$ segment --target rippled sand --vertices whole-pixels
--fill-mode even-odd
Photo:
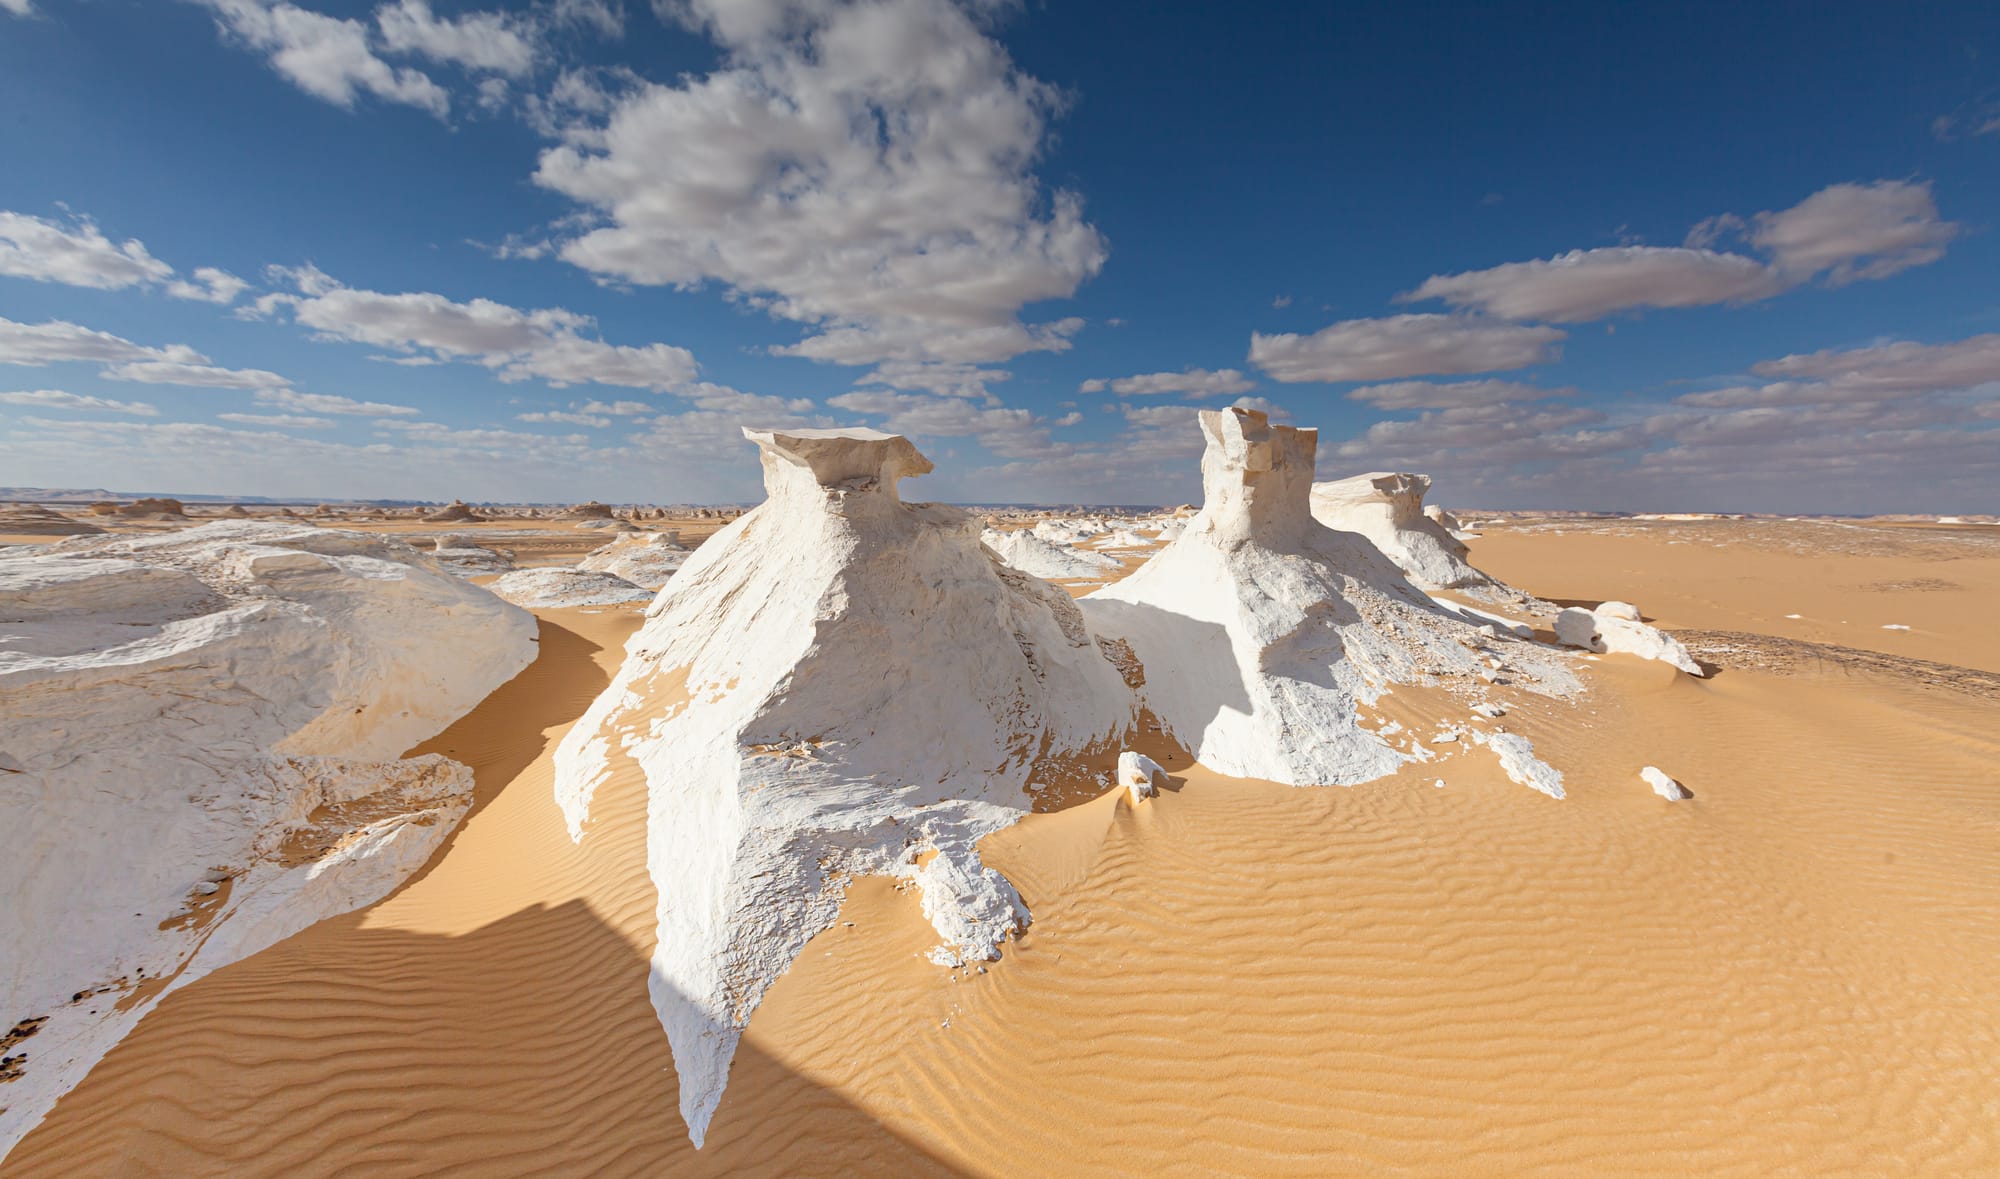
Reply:
[[[1889,553],[1796,552],[1734,533],[1504,529],[1474,544],[1476,562],[1549,598],[1628,597],[1668,627],[1779,636],[1818,656],[1730,665],[1706,682],[1619,657],[1586,664],[1590,692],[1573,708],[1523,703],[1503,719],[1567,774],[1570,798],[1558,803],[1512,783],[1475,747],[1359,789],[1299,789],[1221,778],[1176,760],[1177,788],[1136,810],[1114,794],[1030,818],[985,842],[986,860],[1017,882],[1036,923],[988,972],[943,972],[916,957],[936,940],[911,896],[866,880],[756,1014],[703,1152],[687,1146],[668,1051],[645,994],[653,906],[635,780],[574,849],[548,791],[552,744],[606,681],[637,613],[550,612],[541,661],[433,744],[479,770],[481,806],[425,875],[373,910],[330,921],[170,996],[0,1167],[2,1175],[592,1174],[596,1175],[1572,1173],[1992,1173],[2000,1160],[2000,779],[2000,695],[1910,667],[2000,668],[2000,628],[1950,602],[1933,580],[2000,602],[2000,560],[1882,534]],[[1636,777],[1650,763],[1682,780],[1694,798],[1664,803]],[[1410,691],[1384,701],[1384,716],[1429,725],[1434,701]],[[1763,623],[1793,611],[1818,620],[1823,638]],[[1872,606],[1906,617],[1912,632],[1881,631]],[[1842,648],[1879,654],[1872,663],[1825,656]]]

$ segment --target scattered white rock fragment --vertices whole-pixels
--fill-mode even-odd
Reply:
[[[1906,631],[1912,630],[1910,625],[1898,624],[1886,624],[1881,628],[1885,630]]]
[[[1685,790],[1677,781],[1656,767],[1648,765],[1640,771],[1640,776],[1653,790],[1657,795],[1670,801],[1680,801],[1687,797]]]
[[[1143,754],[1128,750],[1120,753],[1117,765],[1117,782],[1129,791],[1131,800],[1134,804],[1157,795],[1159,783],[1166,779],[1166,771],[1159,764]]]
[[[1559,800],[1565,797],[1562,773],[1534,755],[1531,742],[1515,733],[1489,733],[1474,729],[1467,733],[1473,740],[1493,750],[1503,770],[1510,779]]]
[[[378,900],[428,859],[471,804],[472,772],[438,755],[402,760],[401,753],[441,731],[534,659],[537,629],[533,616],[452,575],[409,545],[379,537],[294,523],[230,520],[163,534],[88,537],[0,560],[0,744],[10,771],[0,792],[0,1021],[44,1015],[25,1069],[0,1095],[1,1155],[166,993],[320,920]],[[92,1007],[70,1002],[74,993],[116,985],[141,970],[170,984]],[[216,896],[224,879],[234,883],[200,928],[170,922],[194,896]]]
[[[1471,706],[1471,711],[1479,715],[1494,719],[1505,716],[1507,711],[1503,706],[1490,702],[1478,702]]]
[[[1796,613],[1792,613],[1790,614],[1786,614],[1784,617],[1791,620],[1800,620],[1803,616]]]
[[[1636,622],[1642,621],[1642,617],[1637,607],[1630,603],[1616,600],[1612,600],[1600,604],[1593,612],[1600,618],[1615,619]]]
[[[1669,663],[1690,675],[1699,677],[1704,674],[1687,649],[1670,635],[1645,623],[1574,607],[1562,609],[1554,621],[1554,632],[1561,643],[1599,653],[1621,653]],[[1610,603],[1631,610],[1629,604]]]
[[[680,544],[678,532],[648,533],[628,533],[586,555],[574,567],[580,571],[610,574],[650,592],[659,590],[682,566],[691,554]]]
[[[650,991],[679,1072],[682,1115],[697,1146],[722,1095],[739,1037],[765,993],[812,937],[837,919],[847,880],[866,874],[897,875],[922,887],[924,910],[944,942],[934,960],[982,959],[1029,918],[1011,887],[978,860],[977,840],[1023,817],[1042,757],[1060,758],[1109,740],[1132,724],[1132,695],[1065,592],[1004,564],[980,542],[978,520],[955,507],[902,502],[897,481],[933,468],[904,437],[864,429],[744,431],[759,450],[768,498],[704,542],[657,595],[616,677],[557,747],[554,790],[573,839],[581,840],[600,786],[628,762],[646,779],[648,863],[659,897]],[[815,756],[786,756],[806,740]]]

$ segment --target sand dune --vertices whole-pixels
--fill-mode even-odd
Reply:
[[[581,847],[570,847],[549,788],[552,744],[608,680],[634,612],[545,612],[541,661],[432,744],[478,770],[478,808],[427,874],[369,912],[328,922],[172,995],[0,1167],[0,1174],[959,1174],[1978,1173],[2000,1168],[2000,1008],[1988,976],[2000,949],[1999,797],[2000,705],[1991,696],[1899,679],[1892,667],[1723,669],[1709,681],[1617,656],[1585,662],[1587,691],[1574,709],[1514,708],[1502,719],[1566,772],[1569,798],[1555,803],[1506,781],[1488,750],[1445,744],[1446,758],[1355,789],[1298,789],[1226,778],[1168,759],[1175,787],[1137,809],[1112,792],[989,836],[984,857],[1019,886],[1036,922],[999,962],[946,974],[919,958],[936,940],[913,898],[869,879],[763,1000],[700,1153],[681,1128],[671,1061],[644,987],[654,907],[635,780],[612,781]],[[1801,587],[1851,612],[1878,570],[1825,572],[1821,557],[1763,554],[1737,584],[1665,537],[1522,536],[1539,572],[1523,577],[1505,536],[1489,532],[1473,560],[1550,598],[1630,597],[1667,623],[1750,624]],[[1694,798],[1668,804],[1637,777],[1650,763],[1684,782]],[[1378,711],[1418,720],[1434,703],[1400,691]],[[1652,571],[1671,567],[1692,587],[1679,596]],[[1991,655],[1960,633],[1964,662]]]

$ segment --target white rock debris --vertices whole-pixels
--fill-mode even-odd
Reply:
[[[1502,769],[1510,779],[1559,800],[1565,797],[1562,773],[1535,755],[1531,743],[1519,734],[1471,729],[1465,734],[1476,743],[1486,746],[1494,752]]]
[[[1680,642],[1657,628],[1624,616],[1625,611],[1636,617],[1638,611],[1626,602],[1605,603],[1615,611],[1607,614],[1603,605],[1594,612],[1577,607],[1566,607],[1555,617],[1553,629],[1558,640],[1564,644],[1598,653],[1620,653],[1665,662],[1692,676],[1704,676],[1700,666]]]
[[[166,993],[322,919],[378,900],[428,859],[469,807],[473,779],[466,767],[436,755],[400,760],[530,663],[537,649],[534,617],[447,572],[427,554],[380,537],[291,523],[232,521],[142,537],[80,537],[0,561],[0,856],[0,1026],[45,1019],[20,1049],[21,1075],[0,1090],[1,1155]]]
[[[1057,579],[1100,578],[1109,571],[1119,569],[1120,561],[1107,554],[1074,548],[1070,544],[1051,541],[1030,530],[1003,531],[989,528],[981,532],[981,541],[1011,567],[1040,578]]]
[[[1131,801],[1135,804],[1158,794],[1158,784],[1166,779],[1166,771],[1159,764],[1143,754],[1128,750],[1120,753],[1117,765],[1117,783],[1129,792]]]
[[[654,592],[614,574],[569,568],[529,568],[507,573],[489,583],[486,588],[507,601],[526,608],[558,608],[609,605],[650,600]]]
[[[1481,585],[1489,580],[1465,561],[1468,549],[1452,532],[1426,516],[1421,502],[1431,483],[1428,476],[1410,473],[1376,472],[1311,485],[1311,514],[1329,528],[1356,533],[1364,537],[1413,580],[1425,588]]]
[[[510,571],[516,566],[510,557],[460,535],[442,535],[435,539],[432,557],[447,568],[461,576],[473,576]]]
[[[1648,765],[1640,770],[1640,776],[1653,790],[1659,796],[1670,801],[1681,801],[1687,797],[1686,791],[1675,779],[1656,767]]]
[[[1038,763],[1107,745],[1132,724],[1132,696],[1065,592],[1002,563],[980,541],[977,520],[957,508],[900,501],[897,480],[933,469],[905,438],[870,430],[745,430],[760,450],[768,499],[705,542],[658,595],[617,676],[557,748],[555,793],[574,838],[587,841],[584,827],[600,784],[629,765],[645,776],[649,866],[659,897],[651,998],[673,1048],[689,1135],[698,1145],[723,1092],[738,1039],[766,990],[813,936],[835,920],[848,880],[859,874],[893,874],[916,880],[948,957],[989,957],[1001,938],[1028,919],[1016,896],[978,862],[976,841],[1023,816]]]
[[[1315,521],[1307,505],[1316,447],[1314,430],[1271,425],[1264,413],[1232,408],[1198,415],[1208,445],[1201,463],[1206,502],[1182,535],[1129,577],[1079,600],[1094,631],[1127,643],[1144,669],[1143,701],[1160,723],[1204,764],[1223,773],[1296,785],[1361,783],[1387,774],[1410,758],[1358,724],[1357,705],[1373,703],[1390,683],[1471,683],[1486,671],[1479,653],[1491,641],[1507,644],[1518,684],[1535,691],[1566,692],[1576,684],[1562,658],[1532,644],[1490,638],[1432,601],[1366,540]]]
[[[679,569],[691,555],[679,542],[678,533],[630,533],[587,554],[575,567],[578,571],[607,573],[648,591],[658,591]]]

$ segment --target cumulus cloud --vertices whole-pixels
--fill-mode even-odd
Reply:
[[[224,305],[232,304],[252,284],[230,273],[215,267],[201,267],[194,270],[192,280],[176,280],[167,284],[166,291],[173,297]]]
[[[520,77],[532,72],[536,58],[532,27],[509,14],[496,12],[471,12],[456,18],[438,18],[427,0],[399,0],[378,9],[375,16],[382,42],[390,52],[419,55],[468,69]]]
[[[1549,259],[1510,263],[1482,270],[1432,276],[1398,301],[1441,300],[1454,307],[1509,319],[1581,322],[1640,307],[1675,308],[1759,301],[1818,278],[1835,287],[1861,279],[1880,279],[1939,258],[1959,227],[1939,218],[1929,183],[1883,180],[1869,184],[1843,183],[1828,186],[1787,210],[1759,213],[1749,220],[1726,213],[1698,222],[1681,248],[1629,245],[1572,251]],[[1764,258],[1710,248],[1731,237],[1744,237]]]
[[[1310,335],[1253,333],[1249,357],[1251,363],[1279,382],[1383,381],[1429,374],[1455,374],[1510,370],[1557,360],[1566,332],[1553,327],[1499,323],[1468,315],[1407,314],[1388,317],[1341,321]]]
[[[1519,382],[1496,379],[1483,379],[1470,381],[1450,382],[1405,381],[1359,387],[1347,393],[1348,399],[1363,402],[1384,410],[1443,409],[1521,401],[1532,401],[1553,397],[1574,395],[1574,388],[1547,389]]]
[[[306,93],[343,108],[352,108],[363,92],[387,102],[412,106],[442,118],[450,112],[449,94],[420,69],[390,64],[374,52],[369,26],[361,20],[337,18],[274,0],[197,0],[213,11],[220,30],[265,56],[271,67]]]
[[[881,417],[880,429],[923,437],[974,437],[989,451],[1003,457],[1025,457],[1048,452],[1053,446],[1044,421],[1027,409],[999,407],[981,407],[968,399],[868,389],[838,395],[829,399],[828,405],[855,413]]]
[[[1190,369],[1180,372],[1159,372],[1112,379],[1096,378],[1084,381],[1078,388],[1084,393],[1110,392],[1121,396],[1182,395],[1198,397],[1221,396],[1245,393],[1254,388],[1256,383],[1236,369],[1215,370]]]
[[[561,308],[525,310],[480,297],[460,303],[435,292],[388,293],[346,287],[315,267],[273,269],[273,277],[288,280],[299,293],[266,295],[255,304],[260,315],[287,311],[297,323],[315,330],[322,338],[362,343],[438,360],[467,361],[489,368],[504,382],[540,379],[557,388],[587,383],[670,392],[694,380],[700,369],[689,350],[657,342],[641,346],[615,345],[581,334],[595,327],[592,318]]]
[[[585,413],[565,411],[535,411],[515,415],[516,420],[529,423],[558,423],[587,426],[595,428],[607,428],[613,423],[609,417]]]
[[[176,344],[158,348],[140,345],[118,336],[59,319],[32,326],[0,317],[0,363],[39,368],[53,363],[82,362],[99,364],[102,376],[117,380],[223,389],[257,389],[286,384],[282,376],[262,370],[233,370],[212,365],[204,355],[185,345]]]
[[[119,401],[56,390],[42,389],[23,391],[0,392],[0,403],[49,409],[115,413],[150,417],[159,415],[157,408],[149,403]]]
[[[152,256],[143,243],[133,238],[117,244],[106,237],[89,217],[75,217],[69,224],[10,211],[0,211],[0,275],[95,289],[117,289],[161,281],[172,275],[174,268]]]
[[[35,15],[35,10],[30,0],[0,0],[0,10],[19,17],[29,17]]]
[[[1061,98],[1052,87],[1022,73],[973,15],[951,0],[810,0],[748,4],[690,0],[670,7],[679,19],[714,39],[726,55],[722,69],[672,84],[642,83],[613,98],[609,112],[543,153],[536,180],[600,213],[604,223],[562,244],[562,257],[596,274],[635,283],[690,287],[714,280],[753,305],[816,330],[789,353],[848,365],[922,359],[989,364],[1029,350],[1064,348],[1069,332],[1017,322],[1024,304],[1067,296],[1102,267],[1108,249],[1072,192],[1046,193],[1032,171]]]

